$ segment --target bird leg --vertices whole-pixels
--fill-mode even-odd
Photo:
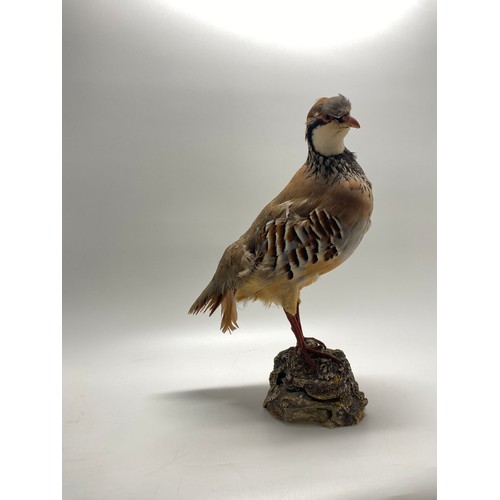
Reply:
[[[322,349],[326,349],[326,345],[321,341],[313,337],[304,337],[305,341],[311,341],[315,343]],[[300,321],[299,304],[297,304],[297,311],[295,317],[297,318],[301,332],[302,332],[302,329]]]
[[[310,354],[319,357],[333,360],[340,363],[340,359],[332,355],[321,350],[321,348],[325,348],[323,343],[312,338],[307,338],[315,341],[320,345],[320,349],[312,347],[308,344],[303,334],[302,328],[298,311],[295,315],[291,315],[285,309],[285,313],[290,323],[292,331],[297,339],[297,346],[301,351],[307,363],[317,370],[317,368]]]
[[[317,368],[314,362],[307,352],[309,349],[305,340],[302,333],[301,328],[300,322],[296,315],[292,315],[285,311],[285,313],[290,323],[292,332],[293,332],[297,340],[297,347],[300,348],[305,359],[308,363],[310,365],[315,369]]]

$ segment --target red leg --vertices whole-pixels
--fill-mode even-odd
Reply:
[[[296,315],[294,316],[285,311],[285,313],[291,325],[292,332],[293,332],[297,340],[297,345],[301,350],[304,357],[309,364],[316,370],[316,365],[312,359],[307,353],[307,345],[303,336],[301,329],[300,321],[298,319]]]
[[[291,315],[286,310],[285,313],[291,325],[292,332],[293,332],[297,340],[297,345],[301,350],[304,357],[309,364],[315,369],[317,368],[316,365],[309,354],[317,356],[322,358],[331,359],[335,361],[340,362],[340,360],[336,357],[317,348],[314,348],[308,345],[305,338],[304,338],[299,315],[298,310],[295,315]],[[319,344],[324,346],[324,343],[318,342]]]
[[[304,337],[307,345],[307,340],[310,340],[314,342],[322,349],[326,349],[326,345],[321,341],[313,337]],[[302,329],[300,319],[299,308],[299,304],[297,304],[297,312],[295,316],[297,319],[298,320],[301,331],[302,333]]]

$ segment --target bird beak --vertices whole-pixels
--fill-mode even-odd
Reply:
[[[344,117],[344,123],[348,124],[350,127],[355,128],[360,128],[360,125],[358,121],[353,117],[349,115],[348,115]]]

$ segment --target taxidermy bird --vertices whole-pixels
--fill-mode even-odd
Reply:
[[[307,159],[288,184],[260,213],[247,231],[226,249],[211,281],[189,310],[190,315],[209,310],[211,316],[220,306],[222,315],[221,332],[232,331],[237,328],[237,301],[257,300],[282,306],[297,341],[297,345],[307,362],[314,367],[313,357],[337,359],[324,351],[325,345],[316,339],[304,337],[299,314],[300,292],[302,288],[312,284],[322,275],[336,268],[352,254],[369,228],[373,204],[371,184],[356,160],[356,156],[344,146],[344,139],[351,128],[360,128],[358,121],[350,115],[351,102],[341,94],[335,97],[318,99],[307,115],[306,123]]]

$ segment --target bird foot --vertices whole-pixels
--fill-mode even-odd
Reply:
[[[306,343],[306,345],[309,344],[313,344],[312,348],[316,347],[318,347],[321,349],[326,349],[326,345],[321,341],[313,337],[305,337],[304,339]]]
[[[307,343],[303,346],[297,346],[301,351],[306,361],[313,369],[317,371],[319,366],[314,362],[313,357],[316,357],[325,359],[329,359],[336,362],[340,364],[342,360],[336,356],[335,356],[320,349],[308,346]],[[318,344],[322,345],[321,349],[327,349],[322,342]]]

